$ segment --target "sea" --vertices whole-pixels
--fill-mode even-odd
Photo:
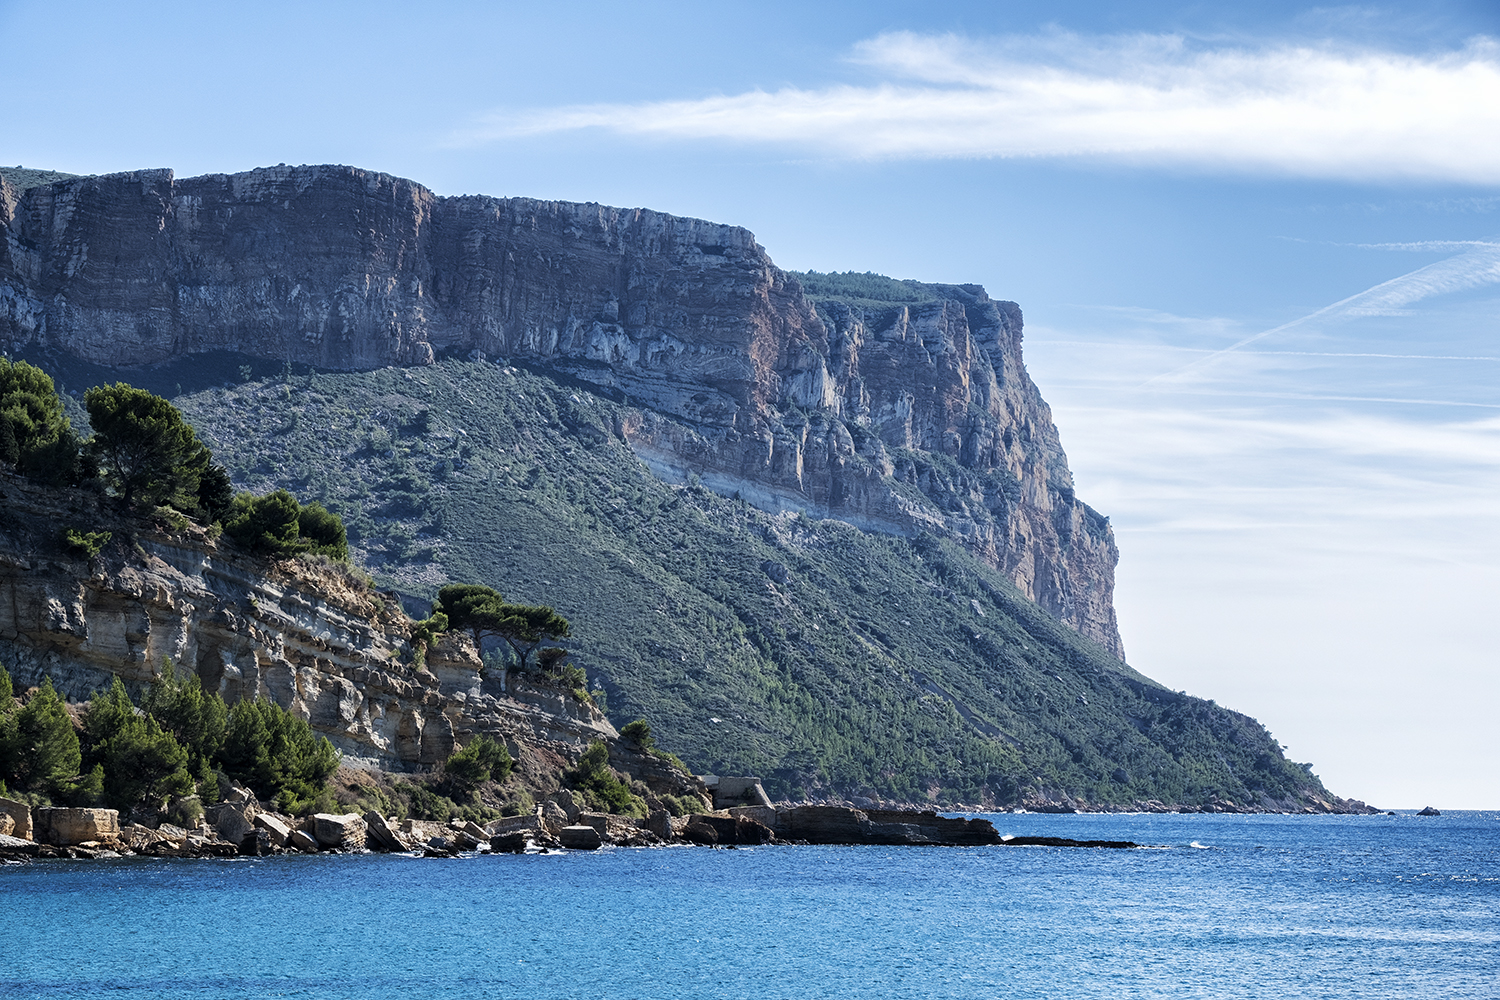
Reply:
[[[730,849],[680,847],[432,859],[368,854],[201,860],[123,859],[54,861],[0,867],[0,997],[11,998],[730,998],[1379,998],[1500,997],[1500,813],[1469,811],[1436,816],[989,815],[1001,833],[1137,842],[1151,846],[1127,850],[1035,847],[933,848],[776,846]]]

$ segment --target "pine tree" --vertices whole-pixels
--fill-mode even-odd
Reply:
[[[86,761],[103,769],[103,797],[111,806],[123,810],[142,804],[160,808],[170,798],[191,794],[195,783],[188,769],[190,754],[177,739],[150,714],[138,714],[120,678],[116,675],[109,693],[96,695],[85,714],[84,727],[88,744]]]
[[[69,780],[78,774],[81,761],[80,743],[68,713],[48,678],[15,717],[15,733],[12,745],[9,778],[14,785],[36,792],[60,793],[66,789]]]

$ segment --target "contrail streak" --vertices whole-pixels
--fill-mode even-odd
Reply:
[[[1472,251],[1428,265],[1377,285],[1274,328],[1257,333],[1187,364],[1155,376],[1140,384],[1141,389],[1162,381],[1172,379],[1209,364],[1248,345],[1306,324],[1317,319],[1364,315],[1379,315],[1428,297],[1500,282],[1500,252],[1486,245],[1485,249]]]

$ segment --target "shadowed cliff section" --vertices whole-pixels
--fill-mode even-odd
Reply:
[[[347,371],[428,364],[445,352],[512,359],[587,384],[633,407],[620,432],[658,476],[680,482],[696,475],[708,487],[770,511],[804,511],[884,533],[949,537],[1002,572],[1055,618],[1124,658],[1111,600],[1116,551],[1107,520],[1076,499],[1051,415],[1021,363],[1021,310],[971,285],[933,285],[916,301],[810,299],[798,278],[778,269],[746,229],[641,210],[518,198],[440,197],[409,181],[353,167],[280,167],[178,180],[169,169],[65,179],[19,191],[0,177],[0,348],[115,368],[165,364],[215,351]]]

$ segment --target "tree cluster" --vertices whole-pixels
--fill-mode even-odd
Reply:
[[[511,772],[514,763],[507,748],[487,735],[479,734],[464,747],[449,757],[443,767],[443,783],[448,793],[459,799],[469,797],[479,785],[492,780],[503,781]]]
[[[248,549],[278,558],[308,551],[344,561],[348,555],[347,533],[341,519],[317,502],[304,505],[284,489],[263,497],[234,493],[229,476],[174,405],[161,397],[124,383],[89,388],[83,396],[94,435],[82,441],[72,427],[50,376],[32,364],[0,358],[0,463],[32,479],[55,485],[93,485],[109,489],[130,508],[169,507],[206,525],[220,522],[226,534]],[[109,538],[107,533],[79,533],[64,540],[69,548],[92,557]]]
[[[571,634],[569,622],[550,607],[518,605],[506,602],[499,592],[487,586],[472,584],[450,584],[440,589],[429,623],[435,622],[440,614],[446,622],[445,629],[469,630],[479,650],[487,636],[503,640],[515,654],[522,670],[528,667],[530,655],[544,642],[566,638]]]
[[[609,748],[603,741],[594,741],[584,753],[575,767],[565,772],[564,777],[572,787],[584,793],[591,803],[612,813],[632,815],[643,814],[644,804],[614,770],[608,766]]]
[[[239,781],[282,810],[294,813],[308,811],[339,764],[339,756],[327,739],[316,735],[307,723],[267,700],[241,701],[230,708],[216,692],[205,692],[195,676],[178,676],[169,661],[137,707],[118,676],[109,691],[95,695],[82,714],[80,732],[48,680],[18,709],[9,674],[0,666],[0,786],[75,805],[102,805],[125,812],[137,807],[180,812],[186,799],[196,793],[203,802],[218,801],[222,777]]]
[[[347,533],[341,519],[316,502],[302,506],[287,490],[279,489],[261,498],[244,492],[235,497],[222,521],[225,533],[247,549],[277,558],[304,552],[312,552],[343,561],[348,557]]]

